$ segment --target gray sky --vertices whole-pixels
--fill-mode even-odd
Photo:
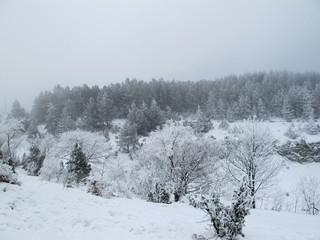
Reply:
[[[212,79],[230,74],[241,74],[246,72],[278,70],[299,71],[320,71],[320,0],[314,0],[192,0],[114,0],[0,0],[0,108],[9,110],[14,99],[18,99],[23,106],[30,110],[34,99],[42,90],[51,90],[55,84],[74,86],[83,84],[103,86],[110,83],[121,82],[127,77],[148,80],[162,77],[167,80],[189,80]]]

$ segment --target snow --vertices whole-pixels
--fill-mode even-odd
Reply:
[[[20,174],[20,178],[24,185],[20,186],[9,185],[6,193],[1,192],[0,207],[0,240],[11,239],[85,239],[186,239],[190,239],[193,233],[206,233],[206,223],[202,222],[204,216],[202,211],[193,208],[185,204],[177,204],[169,205],[152,203],[137,199],[123,199],[119,198],[107,199],[91,195],[78,189],[64,188],[59,184],[39,180],[37,177],[26,176]],[[1,190],[7,185],[0,183]]]
[[[204,221],[206,215],[201,211],[183,203],[176,203],[171,205],[152,203],[137,199],[124,199],[118,198],[106,199],[91,195],[79,189],[65,188],[60,184],[40,180],[39,178],[20,174],[20,180],[24,183],[19,186],[0,183],[0,190],[7,186],[7,192],[1,191],[0,206],[0,240],[9,240],[30,239],[34,240],[49,239],[79,239],[137,239],[141,240],[148,239],[192,239],[192,235],[196,234],[209,237],[214,234],[208,227],[208,222]],[[313,216],[302,214],[257,210],[251,210],[251,214],[246,219],[246,226],[244,230],[246,240],[258,239],[263,240],[297,240],[320,239],[320,216]]]

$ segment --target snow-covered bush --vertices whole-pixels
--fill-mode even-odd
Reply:
[[[316,123],[312,120],[310,120],[305,124],[304,128],[307,134],[312,135],[317,135],[318,133],[318,127]]]
[[[298,184],[298,188],[300,192],[302,195],[304,205],[302,209],[304,211],[308,214],[310,214],[315,215],[319,213],[320,205],[320,182],[317,178],[313,177],[303,177]]]
[[[227,120],[224,119],[224,121],[223,119],[219,125],[219,129],[227,130],[229,128],[229,124]]]
[[[67,173],[63,162],[58,159],[57,159],[50,155],[48,155],[45,159],[42,167],[40,170],[40,177],[48,181],[54,180],[58,182],[63,181],[66,177]]]
[[[39,172],[43,164],[43,163],[45,156],[41,154],[40,150],[37,146],[33,145],[34,146],[31,146],[29,150],[30,154],[24,159],[23,164],[23,168],[29,173],[27,174],[35,176],[39,175]]]
[[[0,182],[4,182],[12,184],[16,184],[20,185],[20,181],[19,183],[18,178],[17,174],[12,171],[12,167],[6,164],[2,163],[0,163]]]
[[[88,186],[88,192],[94,195],[104,197],[104,198],[119,197],[131,198],[132,194],[131,193],[128,189],[128,186],[125,182],[112,180],[101,180],[103,179],[98,180],[94,179],[96,180],[91,180]]]
[[[300,135],[298,130],[296,129],[294,124],[291,124],[288,128],[284,134],[286,136],[290,138],[291,139],[297,139]]]
[[[245,216],[249,214],[249,211],[251,203],[250,190],[247,185],[244,181],[239,190],[234,193],[233,197],[233,201],[231,206],[225,206],[222,204],[218,195],[213,195],[210,197],[203,196],[190,199],[190,204],[201,209],[207,214],[213,228],[215,229],[217,237],[226,239],[231,240],[236,239],[240,235],[244,237],[242,230],[244,226],[245,220]]]
[[[154,190],[149,192],[148,197],[148,201],[153,202],[160,203],[164,203],[168,204],[171,203],[170,199],[170,195],[171,195],[163,184],[157,183],[156,182],[155,188]]]

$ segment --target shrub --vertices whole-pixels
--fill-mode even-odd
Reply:
[[[288,128],[286,132],[283,134],[291,139],[295,139],[299,137],[300,136],[299,132],[295,129],[294,130],[294,126],[292,123]]]
[[[149,191],[148,197],[148,201],[153,202],[159,203],[163,203],[170,204],[171,203],[170,199],[170,195],[166,189],[162,184],[157,183],[155,186],[155,187],[154,191],[150,192]]]
[[[16,184],[20,185],[21,183],[18,181],[17,174],[12,171],[12,167],[6,164],[2,163],[0,163],[0,182],[4,182],[12,184]]]
[[[229,124],[227,120],[222,120],[220,124],[219,125],[219,129],[227,130],[229,128]]]
[[[249,214],[249,207],[251,204],[250,191],[246,183],[244,182],[238,191],[234,192],[233,201],[231,206],[225,206],[222,204],[218,195],[212,195],[212,197],[208,197],[202,196],[198,199],[196,198],[190,199],[190,204],[203,210],[207,215],[212,225],[216,232],[216,235],[220,238],[224,238],[229,240],[233,240],[239,235],[244,236],[242,229],[243,229],[245,220],[244,221],[245,216]]]

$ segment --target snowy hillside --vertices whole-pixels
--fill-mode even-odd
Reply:
[[[171,205],[151,203],[142,200],[117,198],[107,199],[93,196],[83,191],[76,189],[65,188],[60,184],[43,181],[36,177],[32,177],[20,174],[20,179],[24,183],[20,186],[1,183],[0,214],[0,240],[14,240],[71,239],[137,239],[141,240],[148,239],[179,239],[183,240],[192,239],[193,234],[203,235],[209,238],[214,232],[209,230],[203,212],[183,203],[176,203]],[[300,214],[258,210],[252,210],[246,221],[246,226],[244,231],[246,240],[286,240],[295,240],[320,239],[320,217]],[[7,192],[1,192],[7,186]]]

